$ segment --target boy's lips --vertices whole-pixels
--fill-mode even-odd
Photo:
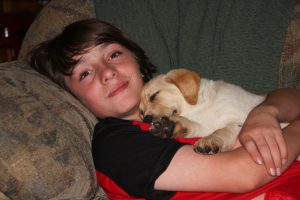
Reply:
[[[122,83],[118,85],[117,84],[117,88],[116,86],[109,94],[108,97],[112,97],[115,96],[126,89],[128,87],[129,83],[130,82],[125,81],[127,82]]]

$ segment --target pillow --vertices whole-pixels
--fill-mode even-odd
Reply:
[[[12,199],[48,199],[52,198],[61,199],[91,199],[94,195],[97,188],[96,179],[91,151],[91,139],[94,126],[97,121],[95,117],[71,95],[43,76],[31,69],[28,65],[20,61],[0,64],[0,83],[1,87],[0,94],[0,170],[0,191],[8,197]]]
[[[83,19],[92,17],[90,8],[91,8],[90,4],[90,0],[52,0],[47,4],[39,14],[30,27],[26,34],[22,43],[21,49],[18,57],[22,59],[26,57],[26,55],[33,47],[41,42],[52,38],[56,35],[62,31],[63,27],[75,21]]]

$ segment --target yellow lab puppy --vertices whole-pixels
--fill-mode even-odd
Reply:
[[[248,114],[253,108],[264,100],[264,96],[256,95],[249,92],[236,85],[231,84],[220,80],[216,81],[200,78],[198,73],[184,69],[175,69],[166,74],[160,75],[154,78],[145,85],[141,95],[140,113],[142,118],[152,122],[152,131],[158,133],[162,137],[201,137],[203,138],[195,143],[195,151],[205,154],[213,154],[222,151],[227,151],[232,149],[236,141],[242,126]],[[169,131],[163,131],[170,129],[172,133],[164,133]]]

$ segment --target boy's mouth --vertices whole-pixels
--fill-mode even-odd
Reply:
[[[127,82],[120,83],[122,84],[117,85],[117,87],[116,87],[109,93],[108,97],[112,97],[117,95],[118,94],[122,92],[128,87],[129,83],[130,82],[125,81]]]

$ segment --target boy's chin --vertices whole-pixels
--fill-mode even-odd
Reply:
[[[125,119],[136,120],[140,119],[139,116],[139,111],[138,109],[139,105],[137,104],[131,105],[133,106],[128,106],[128,105],[127,103],[127,107],[121,107],[119,113],[119,117],[117,118]]]

